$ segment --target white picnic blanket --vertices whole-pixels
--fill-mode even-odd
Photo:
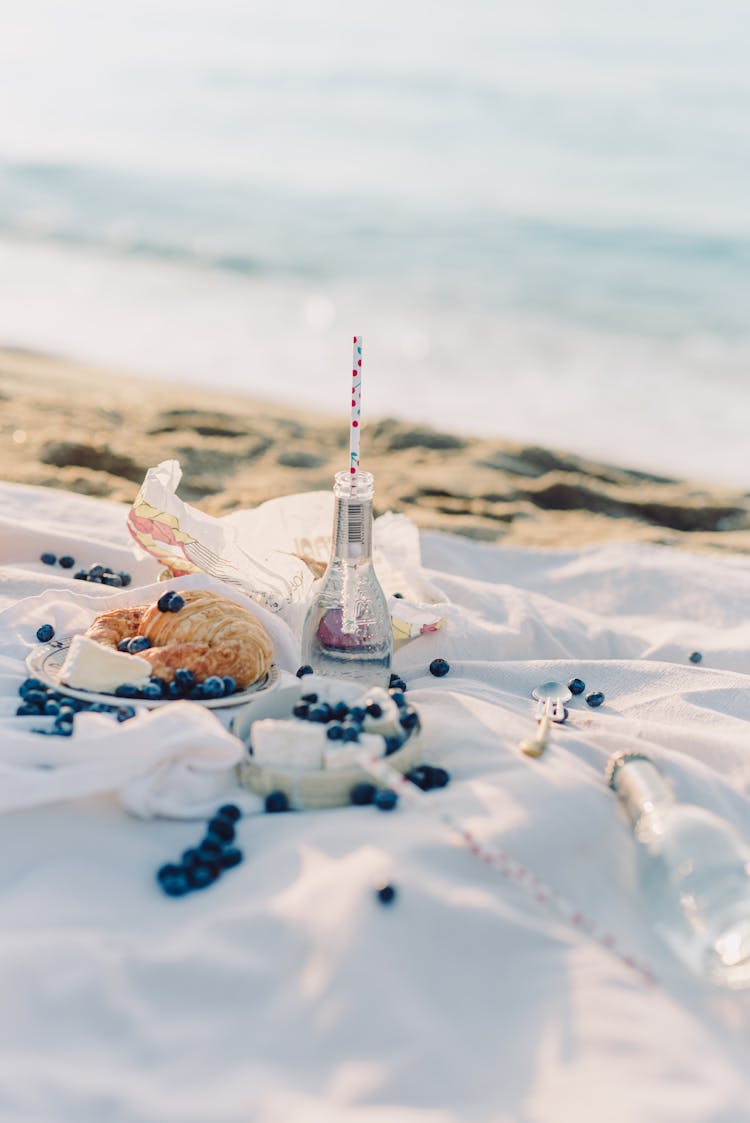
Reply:
[[[443,630],[412,641],[395,658],[423,720],[426,759],[451,771],[451,786],[423,797],[428,813],[402,806],[388,815],[370,807],[281,815],[247,814],[237,830],[246,861],[211,888],[176,901],[160,895],[154,869],[197,841],[202,827],[194,821],[129,815],[117,795],[160,770],[160,797],[191,775],[212,769],[223,799],[234,743],[221,721],[188,702],[113,728],[111,719],[90,715],[71,742],[43,737],[45,751],[73,752],[111,777],[86,794],[41,800],[32,793],[0,817],[0,1119],[20,1123],[309,1123],[631,1123],[746,1123],[750,1110],[750,993],[721,993],[691,978],[652,932],[636,889],[631,836],[601,775],[611,750],[635,747],[653,754],[673,780],[678,795],[719,811],[750,839],[750,560],[626,544],[564,551],[504,549],[425,532],[420,537],[424,578],[442,597]],[[0,484],[0,764],[15,775],[32,737],[13,714],[32,604],[75,615],[112,591],[79,583],[37,561],[43,549],[130,569],[134,586],[117,596],[144,596],[159,567],[130,555],[122,506],[53,491]],[[597,711],[577,699],[541,761],[519,755],[516,744],[533,730],[530,690],[541,681],[575,676],[607,696]],[[508,878],[473,856],[440,812],[522,866],[531,880]],[[614,952],[563,922],[536,898],[542,884],[565,898],[613,942]],[[376,903],[373,889],[387,879],[399,892],[390,908]],[[437,655],[450,661],[449,676],[435,680],[426,668]],[[660,981],[649,986],[625,958],[648,965]],[[135,746],[144,769],[123,748]]]

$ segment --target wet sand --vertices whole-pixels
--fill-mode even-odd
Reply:
[[[289,406],[196,388],[157,383],[25,351],[0,349],[0,479],[132,502],[147,469],[165,458],[178,458],[184,472],[179,494],[184,500],[216,516],[284,494],[330,488],[334,473],[347,465],[347,420],[306,411],[292,415]],[[390,418],[372,419],[363,426],[363,465],[376,476],[376,512],[403,511],[420,527],[438,529],[482,540],[516,545],[574,547],[610,540],[646,541],[700,549],[750,552],[750,493],[694,481],[676,480],[585,459],[564,451],[433,430]]]

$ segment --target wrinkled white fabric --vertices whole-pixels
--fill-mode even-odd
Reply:
[[[155,887],[153,871],[199,839],[199,823],[128,817],[110,794],[52,803],[0,817],[0,981],[5,1017],[0,1024],[0,1119],[64,1123],[288,1123],[507,1123],[746,1123],[750,1098],[750,992],[722,993],[689,976],[653,932],[636,883],[633,839],[602,776],[607,757],[616,747],[650,751],[674,784],[678,796],[718,811],[750,839],[750,560],[619,544],[573,551],[502,549],[439,534],[420,535],[425,580],[444,594],[444,631],[412,641],[395,658],[422,718],[425,758],[450,770],[452,784],[426,796],[426,815],[401,805],[388,815],[368,806],[286,815],[247,815],[237,826],[245,861],[213,887],[180,900],[164,899]],[[614,937],[617,948],[652,967],[660,983],[651,988],[618,957],[569,927],[519,886],[477,860],[440,818],[441,809],[468,826],[485,845],[500,847]],[[575,674],[607,698],[597,711],[578,697],[539,761],[519,755],[517,743],[533,731],[532,687],[550,678],[565,681]],[[74,585],[4,543],[0,568],[0,596],[53,584],[57,593]],[[0,628],[0,660],[15,660],[29,633],[13,607]],[[22,523],[24,489],[0,488],[0,516],[11,503]],[[385,880],[397,887],[397,900],[386,909],[373,892]],[[34,510],[37,525],[54,520],[56,493]],[[73,522],[97,505],[62,496]],[[107,562],[110,505],[103,505],[100,560]],[[7,698],[19,678],[2,662],[0,696]],[[450,661],[450,673],[438,680],[427,669],[437,655]],[[18,721],[5,710],[0,736]],[[153,730],[159,714],[137,720]]]

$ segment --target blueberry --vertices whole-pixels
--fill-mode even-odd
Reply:
[[[132,698],[138,697],[139,693],[139,689],[132,683],[124,683],[117,686],[114,692],[116,696]]]
[[[46,691],[37,689],[28,690],[23,697],[26,704],[36,707],[38,711],[41,711],[47,700]]]
[[[32,716],[30,715],[38,716],[40,711],[37,707],[24,702],[16,708],[16,716]]]
[[[301,678],[306,675],[314,673],[313,668],[309,665],[300,666],[296,672],[296,677]]]
[[[423,791],[428,791],[432,787],[430,770],[428,766],[421,766],[411,770],[405,777]]]
[[[160,879],[160,885],[164,893],[170,896],[176,897],[184,895],[188,892],[190,886],[187,872],[183,869]]]
[[[203,683],[197,683],[189,692],[187,696],[191,700],[205,700],[207,696],[204,685]]]
[[[51,566],[55,565],[57,560],[55,555],[51,553],[43,553],[40,558],[40,560],[43,564]]]
[[[393,688],[397,682],[402,682],[401,676],[394,672],[390,674],[389,687]]]
[[[348,717],[349,721],[360,724],[365,720],[366,712],[364,708],[360,706],[355,706],[350,709]]]
[[[389,789],[379,789],[375,794],[373,801],[374,805],[379,809],[385,811],[392,811],[396,806],[399,798],[397,793]]]
[[[331,712],[332,718],[337,721],[341,721],[349,715],[349,706],[344,702],[339,700],[332,708]]]
[[[182,872],[182,867],[174,863],[169,863],[162,866],[157,870],[156,875],[157,880],[161,881],[166,878]]]
[[[176,681],[173,681],[167,685],[165,691],[165,696],[170,699],[174,700],[184,698],[184,691],[182,686]]]
[[[377,719],[381,717],[383,713],[382,707],[377,703],[371,703],[366,706],[366,713],[370,716]]]
[[[72,568],[75,564],[75,559],[68,555],[66,555],[59,558],[59,564],[62,568],[67,569]]]
[[[331,740],[342,740],[344,731],[343,726],[340,724],[333,723],[328,726],[326,733],[327,738]]]
[[[401,746],[403,742],[398,736],[390,736],[385,739],[385,756],[390,755],[398,750]]]
[[[205,679],[203,683],[203,690],[207,698],[218,698],[224,696],[224,686],[223,679],[219,676],[213,675]]]
[[[238,847],[228,847],[222,853],[219,860],[219,864],[225,869],[229,869],[234,867],[241,863],[243,859],[243,853]]]
[[[202,855],[202,860],[207,861],[211,861],[220,856],[223,851],[223,844],[215,837],[208,836],[203,839],[198,848]]]
[[[151,647],[151,642],[148,637],[141,635],[137,635],[131,639],[128,646],[128,653],[134,655]]]
[[[39,642],[45,643],[50,641],[54,637],[55,633],[54,628],[49,624],[44,624],[36,631],[36,636]]]
[[[86,581],[88,578],[88,574],[86,570],[80,570],[74,574],[74,579],[78,580],[82,580]]]
[[[312,703],[318,703],[318,694],[313,692],[314,693],[308,693],[301,695],[300,700],[301,702]]]
[[[236,822],[242,817],[242,813],[240,809],[237,805],[229,803],[230,804],[225,804],[218,808],[216,815],[227,819],[231,822]]]
[[[120,577],[121,585],[122,587],[126,587],[130,585],[132,580],[131,575],[126,572],[119,572],[118,576]]]
[[[587,695],[585,700],[588,705],[595,708],[601,706],[605,700],[605,695],[601,692],[592,692]]]
[[[45,714],[54,716],[58,714],[60,709],[59,703],[53,700],[49,700],[44,703],[43,711]]]
[[[404,594],[403,594],[399,592],[396,592],[392,594],[392,595],[394,599],[404,599]]]
[[[222,680],[224,689],[224,695],[227,696],[234,694],[236,692],[237,688],[235,680],[232,676],[223,676]]]
[[[389,688],[391,691],[396,690],[396,691],[405,692],[407,688],[405,681],[400,676],[396,676],[392,681]]]
[[[331,710],[330,706],[326,704],[313,706],[309,711],[308,718],[311,722],[326,723],[330,721],[331,715]]]
[[[104,703],[93,703],[89,708],[90,712],[97,713],[108,713],[112,712],[112,707]]]
[[[293,715],[298,718],[303,720],[307,719],[309,712],[309,708],[307,704],[303,703],[297,703],[292,710]]]
[[[375,796],[376,789],[374,784],[367,782],[363,782],[354,786],[350,792],[350,801],[353,805],[362,806],[372,804]]]
[[[181,863],[184,868],[188,868],[198,863],[204,862],[205,858],[199,848],[192,847],[186,850],[182,853]]]
[[[96,564],[91,566],[88,572],[88,576],[89,580],[100,580],[105,571],[105,567],[100,564]]]
[[[158,700],[162,698],[162,688],[157,684],[149,681],[147,684],[140,689],[140,696],[144,699],[152,701]]]
[[[28,692],[32,690],[42,691],[42,692],[46,691],[46,686],[42,681],[36,678],[27,678],[21,685],[18,690],[18,692],[21,697],[25,697]]]
[[[180,668],[176,670],[174,677],[174,681],[184,688],[189,688],[195,685],[195,677],[192,671],[185,668]]]
[[[183,597],[176,593],[175,593],[168,602],[167,610],[170,612],[175,613],[179,611],[183,608],[185,603]]]
[[[130,643],[133,642],[134,637],[128,636],[118,642],[117,650],[121,652],[128,652]]]
[[[419,718],[417,713],[414,709],[404,708],[400,715],[400,725],[407,731],[411,731],[419,726]]]
[[[693,651],[689,657],[689,661],[694,664],[699,664],[702,660],[702,653],[698,651]]]
[[[388,905],[394,901],[396,896],[396,888],[390,884],[385,884],[377,889],[376,894],[377,899],[381,904]]]
[[[443,677],[448,674],[450,667],[449,663],[443,658],[436,658],[429,664],[429,670],[432,675],[436,677]]]
[[[581,678],[573,678],[567,682],[568,688],[573,695],[580,695],[586,690],[586,684]]]
[[[277,790],[268,794],[265,799],[265,810],[270,813],[283,812],[289,810],[289,801],[287,796],[283,791]]]
[[[122,581],[118,574],[107,573],[102,576],[101,583],[107,586],[117,588],[122,587]]]
[[[155,675],[149,677],[149,683],[156,685],[159,689],[161,694],[163,695],[166,685],[167,685],[164,679]]]
[[[233,823],[227,818],[220,816],[216,816],[209,821],[207,829],[207,837],[212,837],[223,843],[232,842],[235,836],[235,829]]]
[[[173,597],[176,595],[174,590],[169,590],[160,597],[157,602],[157,609],[161,612],[165,612],[169,610],[169,605]]]
[[[53,725],[53,732],[55,735],[68,737],[72,735],[73,730],[73,726],[72,722],[63,722],[58,718],[56,718]]]
[[[217,874],[213,865],[205,862],[199,862],[194,864],[187,869],[186,874],[189,886],[194,889],[201,889],[207,887],[215,881]]]
[[[404,693],[401,690],[397,691],[391,692],[391,696],[392,700],[396,706],[400,708],[406,705],[406,698]]]
[[[359,741],[360,733],[360,728],[356,725],[343,724],[341,727],[342,731],[342,741],[352,743]]]

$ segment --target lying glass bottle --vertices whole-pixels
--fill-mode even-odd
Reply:
[[[372,473],[359,471],[354,491],[350,472],[336,473],[334,488],[335,505],[331,556],[320,586],[307,613],[302,635],[302,662],[311,666],[316,673],[373,685],[389,686],[393,643],[392,627],[387,602],[372,563],[372,533],[374,484]]]
[[[638,843],[639,874],[643,895],[657,930],[688,967],[711,982],[731,988],[750,987],[750,848],[729,823],[710,811],[691,804],[678,803],[667,781],[649,758],[639,753],[618,753],[608,761],[607,781],[622,802]]]

